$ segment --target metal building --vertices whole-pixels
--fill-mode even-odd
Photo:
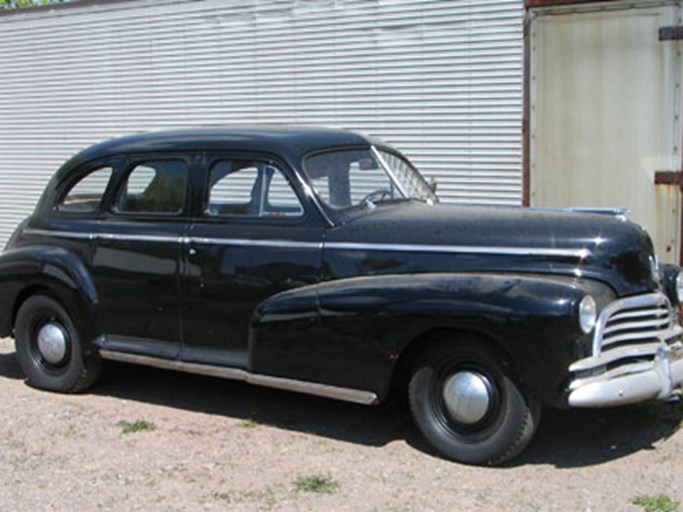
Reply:
[[[447,201],[518,205],[522,203],[523,0],[211,0],[87,0],[73,4],[0,14],[0,235],[2,245],[18,222],[30,212],[49,177],[60,163],[82,147],[108,138],[142,131],[192,125],[269,122],[323,125],[353,129],[382,138],[405,152],[426,175],[437,178],[440,196]]]
[[[527,0],[530,9],[528,15],[528,135],[528,178],[525,191],[532,206],[626,207],[631,211],[631,218],[646,227],[654,242],[657,254],[662,261],[683,263],[681,189],[683,185],[682,154],[683,129],[681,125],[683,70],[683,2],[679,0],[623,0],[586,3],[582,0]]]

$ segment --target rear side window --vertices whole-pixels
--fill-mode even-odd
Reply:
[[[102,200],[113,171],[111,167],[103,167],[94,170],[83,177],[72,186],[57,205],[57,210],[64,212],[75,212],[84,213],[93,212],[97,210]]]
[[[304,212],[296,194],[280,169],[269,163],[257,161],[222,160],[215,163],[211,168],[207,214],[217,216],[266,217],[274,218],[289,217],[301,217]]]
[[[188,168],[185,162],[173,160],[151,161],[138,164],[131,171],[118,195],[115,205],[115,211],[123,213],[151,213],[175,215],[182,213],[185,206],[188,182]]]

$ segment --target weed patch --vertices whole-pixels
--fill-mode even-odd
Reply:
[[[665,495],[652,496],[642,495],[641,496],[637,496],[631,499],[631,503],[642,508],[647,512],[675,512],[679,510],[679,502]]]
[[[339,485],[338,483],[334,481],[330,475],[324,475],[316,474],[318,475],[299,476],[293,483],[297,491],[324,494],[332,494],[338,489]]]
[[[140,432],[145,431],[152,431],[156,429],[156,425],[154,423],[143,420],[137,420],[133,422],[129,422],[124,420],[120,420],[122,421],[117,422],[117,426],[121,428],[123,434],[127,434]]]

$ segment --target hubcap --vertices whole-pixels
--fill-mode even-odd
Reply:
[[[57,365],[63,361],[67,353],[68,341],[68,334],[65,328],[59,323],[55,321],[51,321],[43,326],[38,332],[37,343],[40,354],[45,361],[50,364]]]
[[[447,409],[452,419],[463,424],[472,425],[482,420],[488,412],[491,402],[491,386],[487,378],[478,373],[470,371],[462,371],[449,376],[443,385],[443,398]]]

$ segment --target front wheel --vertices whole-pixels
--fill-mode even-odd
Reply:
[[[511,459],[523,450],[532,438],[540,418],[540,403],[524,392],[517,375],[501,353],[483,340],[470,339],[466,340],[443,340],[428,347],[418,359],[409,386],[409,398],[411,411],[416,424],[430,445],[446,458],[463,463],[492,465],[499,464]]]
[[[17,358],[29,384],[35,387],[60,392],[73,393],[84,389],[91,385],[98,378],[101,368],[101,360],[84,358],[79,330],[69,314],[58,302],[46,295],[34,295],[26,300],[18,310],[15,325],[15,333]]]

